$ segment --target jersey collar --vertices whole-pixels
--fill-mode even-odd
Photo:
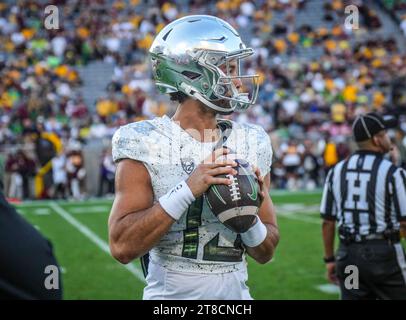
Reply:
[[[378,157],[383,157],[384,155],[385,154],[378,152],[369,150],[365,150],[361,149],[363,150],[358,150],[354,153],[362,155],[369,154],[374,155]]]

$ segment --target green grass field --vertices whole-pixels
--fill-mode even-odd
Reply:
[[[135,261],[126,267],[118,263],[108,253],[107,222],[112,200],[91,200],[84,202],[31,202],[18,205],[18,211],[52,241],[58,261],[62,267],[64,299],[141,299],[144,282],[139,261]],[[281,239],[274,258],[269,264],[261,265],[249,259],[249,277],[248,284],[254,299],[338,299],[338,292],[335,286],[327,285],[322,257],[323,257],[318,206],[321,196],[320,192],[306,193],[276,192],[271,196],[277,208]]]

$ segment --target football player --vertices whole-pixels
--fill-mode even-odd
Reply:
[[[279,234],[274,207],[268,192],[270,181],[269,173],[271,164],[272,149],[269,137],[261,127],[249,124],[238,124],[232,121],[217,119],[218,114],[230,114],[237,109],[245,109],[255,103],[258,88],[257,75],[242,75],[240,61],[253,54],[253,50],[245,46],[236,30],[226,22],[216,17],[200,15],[183,17],[169,24],[157,35],[150,49],[154,79],[159,90],[180,103],[173,118],[165,116],[129,124],[120,128],[113,137],[113,159],[117,162],[116,183],[116,194],[109,220],[109,236],[111,253],[119,262],[126,263],[141,257],[147,284],[143,295],[143,299],[252,299],[246,284],[247,276],[246,253],[262,265],[271,260],[279,239]],[[238,172],[234,169],[236,162],[229,156],[232,149],[253,165],[260,184],[261,205],[256,220],[247,232],[236,234],[224,226],[211,212],[204,197],[205,191],[213,184],[231,184],[230,178]],[[226,178],[216,177],[226,173]]]

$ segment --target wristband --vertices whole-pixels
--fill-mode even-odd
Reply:
[[[259,218],[257,218],[257,222],[247,231],[243,233],[240,234],[243,242],[246,246],[251,247],[255,247],[261,244],[265,239],[267,235],[267,229],[265,225],[263,224]]]
[[[333,256],[329,257],[326,258],[325,256],[323,259],[325,263],[330,263],[335,262],[335,257]]]
[[[166,194],[159,198],[159,202],[161,206],[166,212],[169,215],[175,220],[179,220],[182,215],[189,206],[195,199],[189,187],[185,181],[182,181],[170,190]]]

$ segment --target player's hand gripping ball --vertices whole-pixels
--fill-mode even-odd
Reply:
[[[229,185],[217,184],[210,186],[205,195],[209,206],[214,215],[228,228],[237,233],[244,233],[251,227],[257,215],[261,203],[260,192],[260,186],[256,175],[247,161],[236,158],[237,166],[233,168],[238,171],[236,175],[221,175],[215,177],[228,178],[233,182]]]

